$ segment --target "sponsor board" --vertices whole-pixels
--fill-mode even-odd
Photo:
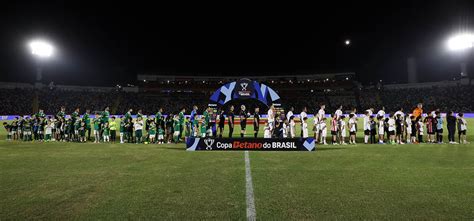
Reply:
[[[275,138],[268,139],[262,138],[216,138],[208,137],[206,138],[189,138],[186,145],[188,151],[237,151],[241,150],[262,151],[316,151],[315,140],[312,138],[281,138],[283,139]]]

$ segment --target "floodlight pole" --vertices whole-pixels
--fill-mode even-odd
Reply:
[[[36,80],[37,82],[41,82],[42,78],[42,67],[38,65],[36,69]]]

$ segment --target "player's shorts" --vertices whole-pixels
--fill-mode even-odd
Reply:
[[[379,128],[378,134],[380,135],[384,135],[384,130],[382,127],[381,129]]]
[[[24,131],[23,134],[26,135],[31,135],[32,134],[31,131]]]
[[[201,137],[204,138],[206,137],[206,133],[201,133]]]
[[[376,131],[377,130],[374,129],[370,130],[370,135],[376,136],[374,135],[376,135]]]
[[[122,138],[124,136],[124,132],[120,132],[119,134]]]
[[[38,134],[43,134],[44,133],[41,129],[40,131],[39,129]]]
[[[246,123],[247,125],[246,121],[242,121],[240,122],[241,130],[245,130],[246,128]]]
[[[412,128],[410,127],[408,127],[406,128],[407,134],[411,134],[412,132]]]
[[[99,135],[99,133],[100,135],[99,130],[94,130],[94,135]]]
[[[443,129],[439,129],[438,128],[437,133],[442,134],[443,133]]]
[[[162,135],[158,135],[158,140],[163,140],[164,138],[164,136]]]
[[[369,130],[364,130],[364,135],[370,135],[371,131]]]
[[[436,133],[434,131],[428,131],[428,133],[426,134],[433,135]]]
[[[400,130],[396,130],[396,135],[401,135],[402,133],[402,131]]]
[[[351,135],[356,135],[356,132],[354,131],[349,133]]]
[[[79,131],[78,130],[74,130],[74,134],[78,135],[79,133]]]
[[[337,132],[339,131],[332,131],[331,129],[331,135],[337,135]]]
[[[395,135],[395,131],[388,131],[388,135]]]
[[[172,134],[175,136],[179,136],[180,132],[178,131],[176,131]]]
[[[466,135],[466,130],[463,130],[458,132],[460,136],[461,135]]]
[[[321,132],[321,136],[324,137],[328,136],[327,135],[327,130],[322,130]],[[293,137],[294,137],[294,136],[293,135]]]
[[[154,134],[150,134],[149,137],[150,138],[152,139],[155,138],[156,135]]]

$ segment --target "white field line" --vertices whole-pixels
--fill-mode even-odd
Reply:
[[[251,221],[255,221],[256,219],[256,212],[254,198],[253,182],[252,181],[251,171],[249,155],[248,151],[245,151],[245,160],[246,180],[246,206],[247,220]]]

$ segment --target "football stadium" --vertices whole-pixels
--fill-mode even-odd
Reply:
[[[390,26],[379,28],[380,36],[368,37],[368,28],[384,19],[367,14],[350,22],[345,19],[358,14],[347,8],[343,21],[351,24],[350,31],[337,31],[322,37],[310,32],[296,32],[310,37],[287,35],[276,37],[271,25],[239,28],[238,24],[253,24],[256,20],[231,22],[229,27],[179,27],[180,21],[154,30],[155,21],[143,15],[131,18],[102,9],[88,11],[87,7],[40,6],[33,3],[25,8],[13,3],[4,18],[15,22],[6,26],[0,72],[0,140],[0,220],[421,220],[474,220],[474,132],[471,128],[474,123],[474,33],[470,26],[472,7],[460,0],[454,6],[444,2],[390,6],[384,10],[391,15]],[[277,25],[278,29],[293,32],[306,28]],[[381,36],[393,35],[384,42],[371,41]],[[420,24],[429,24],[432,29],[418,30]],[[417,9],[426,9],[426,16],[418,16]],[[313,40],[328,41],[320,45],[310,45]],[[318,21],[337,26],[339,21]],[[149,28],[137,28],[138,21]],[[233,36],[215,34],[235,32]],[[124,34],[113,40],[110,35]],[[132,12],[128,7],[120,12]]]

